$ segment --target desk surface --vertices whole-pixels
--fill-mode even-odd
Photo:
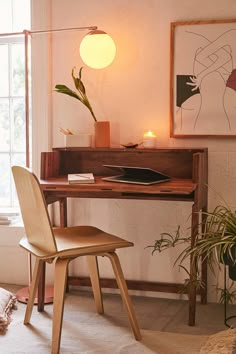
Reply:
[[[91,184],[69,184],[66,177],[51,178],[46,180],[40,180],[42,190],[44,191],[46,197],[51,194],[55,196],[64,196],[65,193],[67,197],[88,197],[111,198],[124,198],[135,197],[143,199],[147,199],[151,198],[156,199],[171,199],[177,196],[178,200],[185,199],[193,200],[193,194],[197,186],[191,179],[178,179],[174,178],[169,181],[147,186],[135,184],[112,182],[103,181],[101,176],[95,176],[95,183]]]

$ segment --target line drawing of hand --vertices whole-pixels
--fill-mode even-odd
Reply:
[[[202,78],[201,79],[200,75],[196,77],[193,77],[195,76],[190,77],[191,82],[187,82],[186,84],[193,87],[191,91],[195,91],[199,88],[200,90],[201,86]]]

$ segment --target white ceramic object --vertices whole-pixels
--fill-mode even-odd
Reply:
[[[153,131],[149,130],[150,131],[145,132],[143,136],[143,147],[146,148],[155,148],[156,146],[156,135]]]
[[[156,146],[156,137],[146,137],[144,138],[143,139],[143,147],[146,148],[155,148]]]
[[[72,135],[66,135],[64,136],[65,142],[65,146],[68,147],[91,147],[91,135],[89,134],[74,134]]]

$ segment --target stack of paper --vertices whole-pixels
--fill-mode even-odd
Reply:
[[[71,184],[80,184],[95,183],[95,181],[93,173],[82,173],[78,174],[68,174],[68,182]]]

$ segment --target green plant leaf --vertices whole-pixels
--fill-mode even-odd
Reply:
[[[189,274],[190,278],[189,282],[195,286],[201,286],[203,285],[200,278],[202,267],[202,262],[206,262],[214,274],[216,265],[220,268],[222,263],[225,264],[226,254],[232,262],[236,264],[236,212],[227,206],[219,205],[214,208],[212,212],[202,212],[202,223],[200,223],[195,231],[194,240],[191,236],[191,227],[190,230],[190,235],[186,237],[181,235],[181,231],[179,225],[177,230],[173,235],[167,232],[161,233],[161,237],[152,245],[153,249],[152,254],[156,251],[161,252],[171,247],[175,247],[180,244],[185,245],[176,258],[174,265],[177,265],[188,273],[188,270],[183,266],[183,262],[187,259],[189,259],[191,264],[192,274]],[[224,294],[226,297],[226,301],[236,300],[236,291],[230,294]]]
[[[81,101],[81,99],[77,94],[77,93],[71,90],[71,89],[64,85],[59,84],[55,86],[55,91],[60,93],[68,95]]]
[[[72,69],[72,73],[71,73],[74,83],[74,84],[76,88],[80,93],[81,94],[86,96],[86,92],[85,87],[83,83],[81,78],[82,74],[82,71],[83,67],[81,67],[79,73],[79,78],[75,77],[74,72],[75,68]]]

